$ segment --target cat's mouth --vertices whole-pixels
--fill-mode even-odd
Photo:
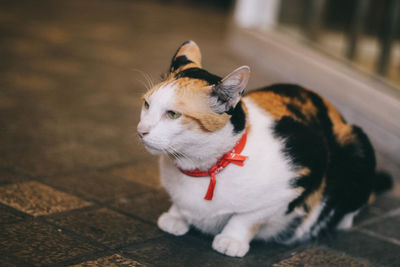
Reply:
[[[146,140],[141,139],[142,144],[143,143],[145,147],[151,154],[156,155],[162,154],[166,152],[162,149],[157,147],[150,143],[145,141]]]

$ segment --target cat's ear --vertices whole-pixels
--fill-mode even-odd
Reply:
[[[197,44],[193,41],[186,41],[179,47],[172,59],[170,67],[170,72],[175,72],[176,70],[181,68],[186,65],[192,65],[192,67],[201,67],[201,53],[199,48]]]
[[[222,113],[227,112],[235,107],[240,100],[241,96],[242,96],[249,79],[250,73],[250,68],[247,66],[243,66],[238,68],[221,80],[221,82],[213,87],[211,93],[211,98],[210,105],[212,110],[217,113]]]

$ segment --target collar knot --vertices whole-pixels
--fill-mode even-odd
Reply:
[[[181,172],[189,176],[196,177],[205,177],[210,176],[210,183],[206,194],[204,198],[206,200],[212,200],[215,187],[216,183],[216,179],[215,175],[231,163],[240,166],[244,166],[244,163],[247,158],[247,156],[240,155],[244,148],[246,143],[247,137],[247,131],[246,129],[240,140],[236,144],[234,148],[230,151],[222,156],[210,169],[206,171],[202,171],[197,169],[192,171],[188,171],[180,169]]]

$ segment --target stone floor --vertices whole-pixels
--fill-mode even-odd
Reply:
[[[170,58],[179,44],[191,38],[201,46],[205,65],[213,72],[223,75],[240,65],[251,63],[232,54],[226,47],[226,34],[229,27],[229,14],[221,10],[207,9],[203,7],[177,6],[163,2],[118,0],[24,1],[0,0],[0,255],[0,266],[41,266],[45,265],[106,266],[400,266],[400,194],[390,193],[381,197],[360,215],[353,230],[321,240],[291,247],[254,242],[248,255],[241,259],[225,257],[211,250],[212,238],[193,231],[183,237],[174,237],[157,230],[156,217],[169,206],[169,199],[159,185],[156,159],[147,153],[136,139],[135,130],[139,115],[141,94],[145,91],[147,73],[155,81],[167,68]],[[259,70],[252,70],[251,87],[267,83],[270,79]]]

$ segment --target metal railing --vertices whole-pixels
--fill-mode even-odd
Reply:
[[[379,24],[377,35],[379,46],[378,58],[375,59],[375,72],[383,76],[387,76],[391,61],[391,57],[394,43],[399,35],[400,25],[400,0],[387,0],[373,3],[381,5],[383,12],[379,21],[375,21]],[[373,0],[354,0],[355,7],[349,19],[348,29],[344,29],[346,33],[346,48],[343,56],[352,61],[356,61],[360,43],[366,30],[366,22],[371,19],[369,15],[374,14],[373,10],[371,11]],[[323,21],[327,6],[328,0],[304,0],[303,5],[303,17],[300,24],[305,33],[305,36],[312,41],[318,41],[319,36],[323,30]],[[330,2],[331,6],[335,4],[340,4],[340,1],[335,2]]]

